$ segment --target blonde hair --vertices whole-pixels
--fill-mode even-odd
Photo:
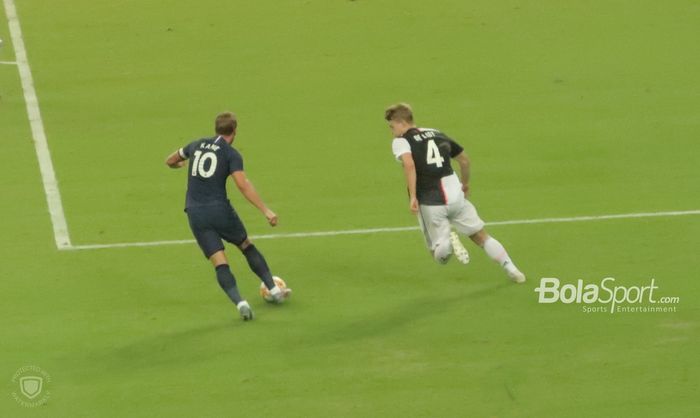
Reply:
[[[389,121],[394,120],[407,122],[412,123],[413,121],[413,113],[411,108],[409,104],[403,103],[400,103],[389,106],[385,111],[385,120]]]

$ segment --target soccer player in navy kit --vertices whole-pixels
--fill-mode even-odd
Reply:
[[[467,236],[479,246],[483,248],[488,256],[502,266],[511,280],[517,283],[525,283],[526,277],[515,265],[501,243],[486,233],[483,222],[479,217],[475,208],[467,199],[469,189],[470,161],[459,144],[438,130],[417,127],[414,122],[412,110],[408,104],[400,103],[386,108],[385,117],[394,136],[392,147],[394,155],[403,165],[409,196],[409,209],[416,215],[422,228],[427,245],[436,261],[445,264],[453,253],[459,261],[466,265],[469,261],[468,253],[459,240],[458,235],[451,231],[451,224],[461,234]],[[450,159],[455,159],[460,166],[461,182],[451,167]]]
[[[210,260],[216,271],[217,280],[221,287],[236,306],[243,320],[253,320],[253,313],[249,304],[240,295],[225,255],[222,239],[236,245],[246,258],[250,268],[261,280],[270,291],[273,298],[277,303],[281,303],[289,296],[291,289],[281,289],[275,285],[269,268],[263,256],[251,242],[242,222],[228,200],[225,187],[227,178],[231,176],[239,190],[247,200],[262,212],[272,227],[277,226],[278,216],[266,206],[244,172],[242,155],[231,145],[236,135],[237,119],[233,113],[225,112],[217,116],[215,122],[215,131],[217,136],[200,139],[192,142],[168,156],[166,163],[170,168],[181,168],[189,161],[188,184],[185,209],[191,230],[206,258]]]

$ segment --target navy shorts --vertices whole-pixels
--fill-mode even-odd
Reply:
[[[247,233],[242,222],[237,214],[230,204],[215,205],[192,207],[186,210],[188,217],[190,227],[195,238],[202,251],[207,259],[216,252],[224,249],[224,245],[222,239],[237,246],[243,243],[247,238]]]

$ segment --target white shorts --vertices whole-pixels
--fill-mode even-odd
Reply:
[[[478,216],[476,209],[472,203],[465,199],[446,205],[431,206],[427,205],[420,205],[418,217],[425,238],[426,244],[431,251],[441,245],[450,246],[449,241],[452,226],[462,235],[470,236],[482,230],[485,224]]]

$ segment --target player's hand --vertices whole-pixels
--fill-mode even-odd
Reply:
[[[462,189],[465,198],[468,198],[470,189],[468,184],[464,184],[462,185]]]
[[[176,168],[180,168],[186,165],[187,164],[187,160],[181,160],[183,161],[179,161],[176,165]]]
[[[269,224],[274,227],[278,224],[278,216],[272,211],[268,209],[267,209],[264,214]]]
[[[417,199],[414,197],[410,199],[409,209],[413,214],[417,214],[419,209]]]

